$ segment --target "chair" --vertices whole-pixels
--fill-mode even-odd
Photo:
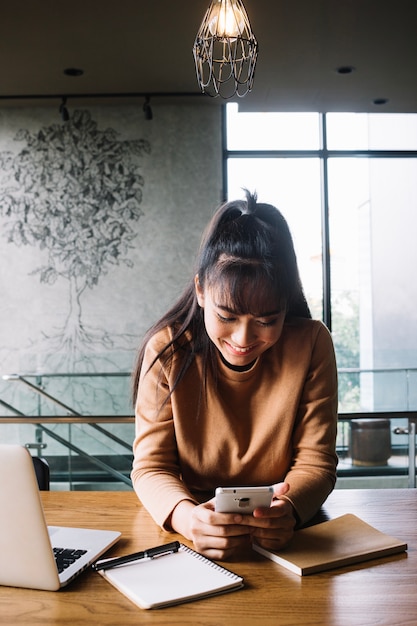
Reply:
[[[50,472],[49,465],[45,459],[37,456],[33,456],[32,459],[39,488],[40,490],[44,491],[48,491],[50,488]]]

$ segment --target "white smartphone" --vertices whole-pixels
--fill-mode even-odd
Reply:
[[[235,513],[248,514],[253,512],[255,508],[262,507],[270,507],[273,495],[273,490],[272,486],[262,486],[258,487],[217,487],[215,493],[215,511],[225,513]]]

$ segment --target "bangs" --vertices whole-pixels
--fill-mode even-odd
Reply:
[[[255,259],[228,259],[219,261],[206,278],[207,287],[215,293],[220,304],[241,315],[249,314],[259,318],[263,315],[286,311],[289,297],[284,271],[278,273],[262,264]]]

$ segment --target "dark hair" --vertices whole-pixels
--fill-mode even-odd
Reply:
[[[218,288],[228,295],[228,305],[241,314],[249,313],[256,315],[266,310],[285,310],[287,319],[294,317],[311,318],[300,280],[292,238],[286,220],[274,206],[257,202],[257,196],[246,191],[246,199],[228,202],[220,206],[207,226],[201,242],[194,273],[178,301],[147,332],[140,348],[133,378],[135,400],[146,346],[149,339],[161,329],[167,327],[172,328],[172,339],[159,353],[150,367],[161,357],[168,362],[176,350],[183,349],[184,357],[171,393],[179,383],[197,354],[202,354],[205,369],[210,363],[215,373],[217,360],[214,347],[206,332],[202,312],[198,305],[195,288],[194,277],[197,273],[201,288]],[[189,331],[190,340],[185,339],[185,332]],[[272,308],[265,309],[266,304]]]

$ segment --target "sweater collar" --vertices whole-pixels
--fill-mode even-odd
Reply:
[[[255,364],[257,359],[255,359],[250,363],[246,365],[242,366],[236,366],[229,363],[223,356],[219,351],[219,355],[222,362],[225,366],[227,368],[232,371],[237,372],[246,372],[252,369]]]
[[[222,375],[226,378],[231,380],[242,381],[246,380],[252,377],[257,369],[262,355],[256,358],[250,365],[249,369],[243,369],[232,366],[224,360],[220,352],[217,350],[217,355],[219,363],[219,368]]]

